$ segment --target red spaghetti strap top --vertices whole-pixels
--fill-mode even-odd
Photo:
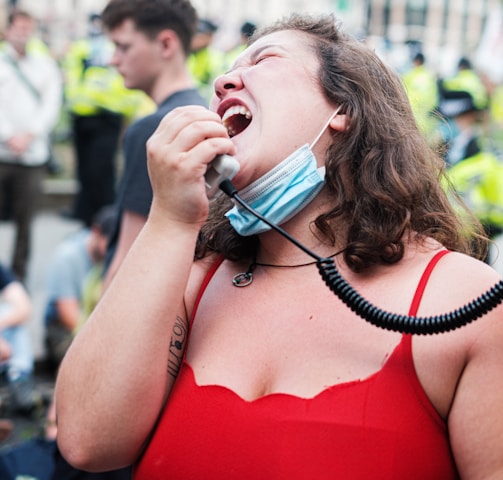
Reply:
[[[404,335],[381,370],[367,378],[328,387],[313,398],[306,399],[287,394],[271,394],[252,401],[246,401],[224,386],[197,386],[190,364],[183,363],[179,376],[151,440],[135,469],[134,480],[231,480],[286,480],[338,479],[359,480],[450,480],[459,478],[450,451],[446,425],[434,409],[418,381],[413,364],[410,335]],[[415,315],[431,272],[438,261],[447,251],[441,251],[431,260],[418,286],[408,314]],[[202,289],[211,279],[217,265],[206,279]]]

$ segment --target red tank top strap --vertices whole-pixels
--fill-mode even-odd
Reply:
[[[191,327],[197,311],[199,304],[207,286],[211,280],[214,274],[223,261],[224,259],[223,255],[219,255],[210,267],[204,278],[197,295],[192,312],[190,319],[190,323],[189,326]]]
[[[430,277],[433,270],[440,259],[450,251],[448,250],[442,250],[435,254],[432,258],[426,267],[416,289],[413,299],[410,306],[409,313],[410,316],[416,316],[422,297],[428,281]]]
[[[413,316],[417,313],[425,288],[433,270],[440,259],[450,251],[448,250],[441,250],[434,255],[426,267],[416,289],[409,311],[409,315]],[[225,258],[220,254],[211,266],[203,280],[196,299],[190,320],[190,325],[192,325],[196,313],[203,294],[212,277]]]
[[[441,250],[433,256],[427,265],[419,281],[409,309],[409,316],[415,316],[418,310],[427,284],[433,270],[441,258],[449,252],[449,250]],[[412,334],[403,334],[402,341],[403,354],[405,354],[409,360],[410,372],[415,376],[415,370],[412,357]],[[417,380],[417,384],[419,387],[419,380]],[[422,386],[418,389],[422,390]]]
[[[413,335],[404,333],[402,336],[402,340],[395,351],[396,357],[406,370],[407,374],[406,376],[416,395],[419,400],[431,417],[441,428],[445,429],[445,423],[436,410],[429,399],[420,382],[415,369],[412,350],[412,339]],[[431,259],[427,265],[419,281],[409,309],[409,315],[414,316],[417,314],[426,286],[433,270],[441,258],[451,251],[445,249],[436,253]]]

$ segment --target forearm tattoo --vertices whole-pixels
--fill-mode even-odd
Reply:
[[[187,338],[188,328],[187,321],[180,317],[177,317],[173,330],[169,348],[168,367],[168,374],[175,378],[176,378],[180,369],[183,359],[184,351]]]

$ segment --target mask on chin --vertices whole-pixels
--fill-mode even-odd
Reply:
[[[323,188],[325,181],[325,167],[318,167],[312,149],[326,129],[331,121],[337,114],[341,107],[340,105],[327,122],[317,137],[311,145],[306,144],[302,146],[271,170],[239,192],[240,197],[263,216],[276,225],[280,225],[293,217],[310,203]],[[226,215],[235,231],[242,236],[249,236],[263,233],[271,228],[237,203]]]

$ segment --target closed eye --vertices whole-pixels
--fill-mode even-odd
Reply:
[[[259,64],[259,63],[263,62],[263,61],[273,57],[273,55],[263,55],[259,57],[255,60],[255,65]]]

